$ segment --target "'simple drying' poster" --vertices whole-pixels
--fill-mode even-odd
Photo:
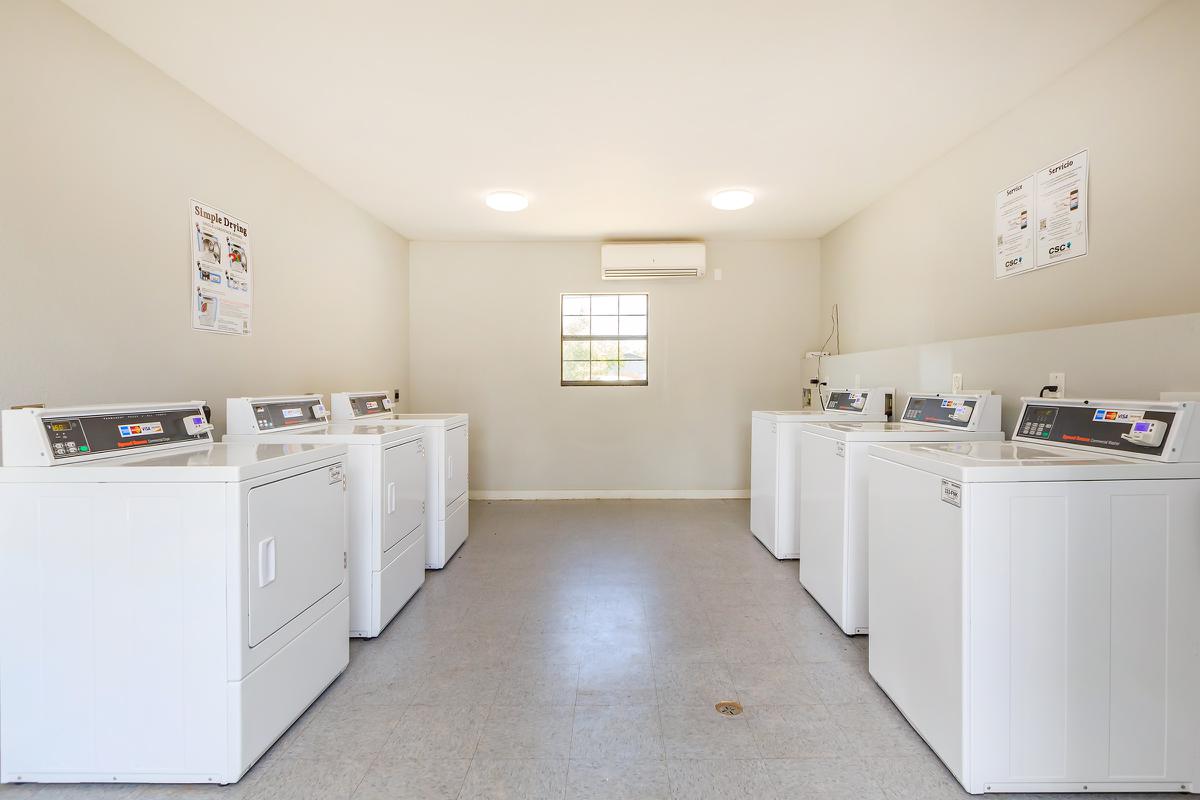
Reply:
[[[193,199],[190,205],[192,292],[192,327],[197,330],[234,335],[250,335],[252,316],[252,259],[248,224],[235,217]]]

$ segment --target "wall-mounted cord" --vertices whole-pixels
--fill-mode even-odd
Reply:
[[[833,304],[831,311],[831,329],[819,352],[824,353],[832,339],[835,343],[835,354],[840,355],[840,322],[838,304]],[[816,378],[812,383],[817,385],[818,396],[820,397],[820,386],[825,385],[822,380],[821,371],[822,355],[817,355]],[[824,403],[823,398],[820,398],[822,411],[824,409]]]
[[[1047,391],[1053,392],[1057,394],[1059,387],[1056,385],[1047,385],[1043,386],[1039,393],[1039,398],[1044,398]]]

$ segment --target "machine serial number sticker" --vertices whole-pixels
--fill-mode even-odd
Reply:
[[[838,457],[844,457],[845,453],[845,444],[840,442],[836,444],[835,452]]]
[[[941,484],[941,501],[961,508],[961,485],[951,481],[942,479]]]
[[[329,483],[332,484],[344,481],[344,471],[342,465],[340,464],[329,467]]]

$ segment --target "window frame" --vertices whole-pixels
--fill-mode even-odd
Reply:
[[[558,327],[560,339],[559,352],[560,378],[560,387],[648,387],[650,354],[649,345],[650,314],[649,309],[649,292],[599,292],[586,291],[582,292],[560,292],[560,305],[558,319]],[[646,367],[646,380],[605,380],[569,381],[565,379],[564,367],[567,360],[563,356],[565,342],[573,341],[585,341],[589,342],[599,339],[609,341],[638,340],[646,342],[646,356],[644,360]],[[563,330],[563,323],[566,297],[626,296],[645,296],[645,308],[646,332],[642,335],[633,336],[616,334],[599,336],[591,334],[585,335],[566,335]],[[589,321],[593,315],[589,311]],[[618,319],[620,317],[618,304]]]

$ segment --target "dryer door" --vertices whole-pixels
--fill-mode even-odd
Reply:
[[[468,425],[462,425],[445,432],[446,454],[446,488],[445,503],[448,508],[461,496],[468,490]]]
[[[385,553],[420,525],[424,517],[426,473],[424,447],[421,439],[389,448],[384,451],[383,470],[382,514],[382,548]]]
[[[345,574],[346,520],[343,466],[325,467],[252,488],[248,493],[247,512],[249,643],[252,647],[262,642],[342,583]]]

